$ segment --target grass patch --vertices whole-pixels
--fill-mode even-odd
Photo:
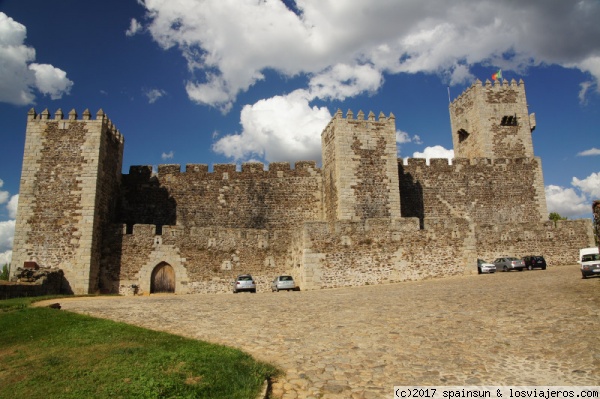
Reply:
[[[268,364],[259,362],[240,350],[145,329],[129,325],[44,307],[36,308],[29,307],[32,297],[0,301],[0,398],[65,398],[111,398],[255,398],[264,380],[278,374],[279,370]]]

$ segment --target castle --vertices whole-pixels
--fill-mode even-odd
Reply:
[[[541,160],[534,156],[531,134],[536,127],[535,114],[529,114],[523,81],[499,82],[477,81],[449,105],[455,158],[450,162],[446,159],[397,159],[395,116],[337,112],[322,133],[322,168],[314,162],[270,163],[267,170],[262,163],[245,163],[238,172],[236,165],[218,164],[211,170],[204,164],[163,165],[153,174],[151,166],[131,166],[128,174],[121,174],[124,138],[101,109],[93,118],[87,109],[79,120],[74,110],[67,114],[29,111],[12,263],[18,267],[28,262],[64,270],[66,291],[79,294],[102,292],[126,294],[159,292],[196,293],[231,292],[233,279],[237,274],[252,273],[261,292],[270,289],[270,281],[279,274],[291,274],[303,290],[385,283],[476,273],[476,258],[491,260],[501,255],[543,254],[550,265],[575,263],[579,248],[594,245],[590,220],[549,222],[546,207]]]

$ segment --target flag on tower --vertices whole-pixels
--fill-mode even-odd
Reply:
[[[502,79],[502,73],[500,68],[498,71],[493,74],[492,75],[492,80],[495,80],[493,81],[500,79]]]

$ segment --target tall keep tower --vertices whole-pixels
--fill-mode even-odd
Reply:
[[[325,208],[326,218],[331,223],[339,220],[356,221],[371,218],[400,218],[400,203],[396,140],[395,118],[392,113],[388,118],[382,112],[377,120],[371,111],[366,120],[362,111],[358,112],[356,120],[349,110],[345,119],[339,109],[322,134],[323,172]]]
[[[517,83],[514,79],[509,83],[506,79],[501,83],[496,80],[493,84],[488,80],[484,85],[478,80],[449,106],[450,112],[453,144],[456,158],[503,158],[534,157],[531,133],[536,127],[535,114],[529,115],[525,92],[525,87],[522,80]]]
[[[58,110],[52,120],[47,109],[38,116],[32,108],[28,114],[24,156],[20,186],[20,191],[13,250],[13,271],[28,261],[33,261],[44,267],[58,267],[64,271],[68,286],[62,288],[76,294],[85,294],[97,291],[103,226],[113,221],[120,182],[124,139],[102,111],[98,111],[96,119],[92,121],[90,112],[86,110],[79,121],[75,110],[71,111],[65,120],[62,110]]]
[[[548,217],[543,178],[541,159],[534,156],[531,133],[536,127],[535,113],[529,114],[523,80],[517,82],[513,79],[510,83],[506,80],[491,83],[488,79],[484,84],[478,80],[449,105],[453,144],[456,158],[489,158],[495,164],[500,164],[501,171],[519,175],[522,187],[530,190],[529,194],[523,193],[519,194],[519,198],[529,198],[529,205],[539,217],[539,221],[545,221]],[[519,169],[516,165],[529,163],[531,167]],[[514,212],[506,212],[513,214],[519,214]],[[498,187],[498,190],[506,188]]]

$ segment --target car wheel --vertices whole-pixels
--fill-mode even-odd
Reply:
[[[523,271],[523,268],[519,268],[517,269],[519,272]]]
[[[250,292],[255,293],[256,293],[256,289],[254,289]]]
[[[546,270],[546,266],[542,266],[541,270],[542,268],[542,270]]]
[[[508,272],[508,270],[507,266],[503,266],[503,272]]]
[[[532,270],[533,269],[532,265],[529,265],[527,266],[528,270]]]
[[[234,290],[233,293],[236,294],[239,292],[236,290]]]
[[[279,289],[277,288],[275,288],[275,292],[279,292]]]
[[[586,279],[587,277],[582,271],[582,279]]]
[[[478,274],[482,274],[481,268],[478,267]]]

